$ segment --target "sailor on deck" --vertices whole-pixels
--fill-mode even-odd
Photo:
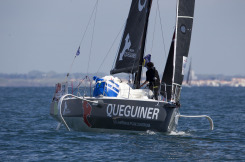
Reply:
[[[160,84],[160,80],[158,72],[155,68],[153,63],[152,62],[148,62],[146,66],[148,70],[146,72],[146,81],[139,87],[141,87],[148,83],[149,81],[148,87],[149,85],[149,89],[153,91],[155,100],[158,100],[158,92]]]

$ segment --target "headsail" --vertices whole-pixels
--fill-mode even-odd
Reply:
[[[169,100],[171,99],[171,95],[173,79],[173,68],[174,70],[173,64],[174,60],[173,62],[174,57],[175,45],[176,44],[175,41],[176,41],[175,36],[175,32],[174,32],[171,45],[170,48],[167,60],[165,67],[165,68],[162,79],[161,88],[161,94],[166,98]]]
[[[194,12],[195,0],[179,0],[177,6],[177,18],[175,32],[171,46],[168,58],[163,76],[162,80],[161,93],[163,95],[169,100],[171,100],[178,103],[181,89],[181,87],[184,75],[184,71],[187,61],[187,60],[189,49],[191,38],[191,36],[193,21]]]
[[[138,70],[138,66],[142,64],[144,51],[146,33],[149,14],[152,1],[153,0],[132,0],[131,6],[128,17],[121,43],[115,64],[115,68],[110,71],[111,74],[122,73],[120,72],[130,73],[134,73]]]

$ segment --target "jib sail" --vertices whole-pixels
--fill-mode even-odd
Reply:
[[[161,94],[165,96],[168,100],[171,100],[178,103],[181,90],[181,87],[184,75],[184,70],[186,66],[189,49],[191,38],[192,28],[193,22],[194,10],[195,0],[179,0],[177,6],[177,17],[176,26],[173,38],[167,61],[163,75],[161,87]]]

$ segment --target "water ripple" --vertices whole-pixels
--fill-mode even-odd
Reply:
[[[0,106],[1,110],[0,117],[0,153],[1,161],[105,161],[244,161],[245,157],[245,127],[244,122],[245,88],[203,88],[197,87],[195,88],[183,88],[181,103],[182,106],[180,110],[181,114],[194,115],[206,114],[212,117],[215,127],[213,131],[209,131],[209,122],[205,119],[194,119],[180,118],[177,132],[161,133],[152,131],[140,132],[108,133],[99,133],[67,131],[63,125],[59,131],[55,130],[57,123],[49,115],[49,104],[53,92],[53,88],[0,88]]]

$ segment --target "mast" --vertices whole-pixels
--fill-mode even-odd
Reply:
[[[147,6],[148,10],[146,17],[148,18],[146,18],[146,22],[143,36],[142,41],[140,56],[138,70],[136,74],[135,80],[134,83],[135,85],[133,86],[137,89],[141,88],[140,87],[140,85],[142,70],[142,66],[144,54],[145,45],[147,33],[148,24],[150,12],[152,1],[153,0],[149,0],[148,7]]]
[[[177,15],[175,31],[169,54],[163,75],[161,86],[161,94],[170,101],[175,102],[179,102],[181,89],[184,76],[184,71],[186,66],[189,50],[191,38],[192,29],[194,12],[195,0],[178,0],[177,7]]]

